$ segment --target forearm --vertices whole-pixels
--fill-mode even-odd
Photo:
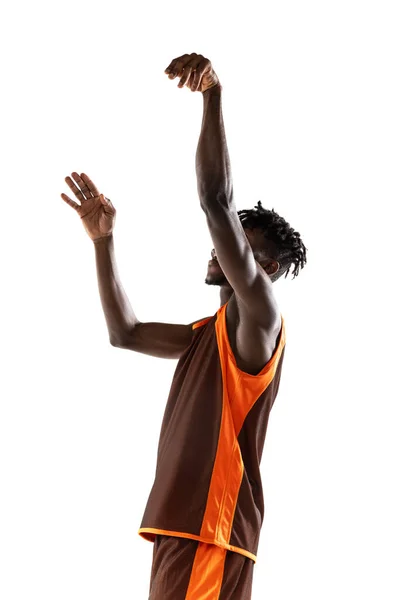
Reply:
[[[113,235],[94,242],[98,283],[102,306],[106,320],[109,333],[109,338],[111,343],[117,343],[125,337],[135,324],[139,322],[134,313],[120,281],[115,258]]]
[[[221,89],[217,86],[203,93],[203,118],[201,131],[196,154],[196,170],[198,191],[201,203],[207,203],[218,197],[229,204],[233,196],[233,186],[229,156],[227,147],[222,112]]]

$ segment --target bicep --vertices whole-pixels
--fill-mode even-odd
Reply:
[[[230,284],[238,296],[246,295],[247,291],[254,281],[257,275],[257,264],[252,250],[234,206],[227,208],[215,201],[211,206],[203,209],[205,213],[208,227],[214,246],[219,264]]]
[[[229,208],[215,202],[207,208],[203,208],[206,215],[207,223],[214,246],[219,264],[224,274],[234,291],[239,305],[256,321],[262,325],[269,326],[276,321],[280,313],[272,290],[272,281],[255,258],[233,202]]]

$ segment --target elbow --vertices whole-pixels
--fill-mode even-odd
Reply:
[[[205,193],[200,196],[200,201],[201,207],[205,213],[216,208],[219,209],[231,210],[234,206],[233,193],[225,191],[219,191],[217,192],[209,192]]]

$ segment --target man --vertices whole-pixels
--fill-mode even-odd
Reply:
[[[204,116],[196,157],[199,198],[214,245],[205,283],[220,286],[221,306],[214,315],[186,325],[142,322],[135,316],[120,282],[114,257],[113,230],[116,212],[110,200],[102,195],[87,175],[74,173],[65,180],[82,204],[77,204],[62,193],[62,198],[80,214],[87,232],[94,242],[100,294],[112,345],[163,358],[179,359],[174,375],[161,427],[155,478],[138,534],[154,544],[149,600],[249,600],[264,509],[260,465],[270,412],[278,391],[286,340],[285,327],[271,285],[294,264],[293,277],[306,262],[306,249],[299,236],[282,217],[258,204],[253,210],[236,211],[221,108],[222,86],[208,59],[193,53],[173,60],[165,71],[171,79],[180,77],[179,86],[203,93]]]

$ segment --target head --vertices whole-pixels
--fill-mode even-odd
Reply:
[[[304,267],[307,261],[306,254],[307,249],[300,238],[300,234],[290,227],[290,224],[277,214],[274,209],[269,210],[262,207],[261,200],[254,209],[238,211],[238,215],[256,260],[263,268],[273,283],[284,274],[286,279],[293,264],[293,280],[299,273],[299,269]],[[230,286],[220,266],[216,263],[209,266],[205,282],[209,285]],[[215,253],[212,249],[211,257],[215,259]]]

